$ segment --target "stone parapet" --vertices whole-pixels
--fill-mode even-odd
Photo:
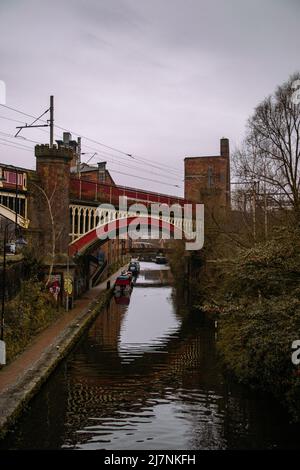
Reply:
[[[39,157],[46,158],[53,160],[53,162],[57,159],[61,161],[62,159],[67,161],[71,161],[72,160],[74,156],[74,152],[72,148],[64,146],[58,146],[54,145],[51,147],[47,144],[43,144],[39,145],[35,145],[35,155],[38,159]]]

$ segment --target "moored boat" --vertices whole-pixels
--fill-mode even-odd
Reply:
[[[138,274],[140,271],[140,265],[138,261],[132,261],[129,263],[128,270],[129,271],[134,275],[138,275]]]
[[[131,292],[132,288],[132,277],[131,273],[126,272],[125,274],[125,272],[123,273],[117,277],[114,286],[114,293],[120,292],[124,292],[126,293]]]

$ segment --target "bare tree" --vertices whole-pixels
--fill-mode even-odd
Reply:
[[[61,234],[61,230],[56,233],[56,229],[55,224],[52,203],[53,198],[56,191],[56,184],[50,197],[49,197],[44,189],[39,185],[32,181],[30,183],[37,189],[41,192],[44,197],[47,204],[49,215],[51,230],[51,254],[50,252],[51,259],[51,264],[50,262],[48,277],[46,282],[46,286],[49,284],[53,270],[55,258],[56,248],[56,242]]]
[[[253,115],[248,122],[246,139],[241,149],[236,152],[235,157],[236,168],[239,179],[247,184],[252,181],[254,185],[261,183],[265,193],[278,205],[282,206],[287,204],[294,209],[297,219],[300,220],[300,106],[295,98],[295,86],[300,84],[300,73],[296,73],[285,83],[277,88],[274,94],[268,97],[257,106]]]

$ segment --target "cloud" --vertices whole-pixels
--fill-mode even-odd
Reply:
[[[116,0],[109,2],[102,0],[45,1],[29,0],[1,1],[0,8],[0,79],[6,81],[8,104],[36,116],[47,108],[50,93],[55,95],[55,119],[57,124],[131,153],[182,169],[184,155],[218,154],[220,136],[227,135],[234,145],[241,140],[246,120],[258,102],[299,67],[299,43],[298,28],[299,4],[295,1],[272,0],[245,2],[234,0],[163,0]],[[0,145],[1,161],[27,166],[35,166],[33,154]],[[116,182],[176,193],[174,188],[116,174]],[[43,142],[48,135],[37,131],[26,131],[26,137]],[[0,119],[0,130],[14,133],[14,123]],[[0,109],[0,114],[14,119],[24,119],[19,115]],[[162,172],[162,178],[172,184],[171,176]],[[128,161],[128,172],[136,173]],[[140,176],[147,177],[146,167]],[[99,151],[98,160],[105,158]]]

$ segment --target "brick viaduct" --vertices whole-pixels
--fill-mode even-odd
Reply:
[[[75,280],[75,295],[79,295],[90,286],[88,279],[91,275],[89,263],[83,263],[79,266],[69,254],[71,224],[70,213],[70,203],[78,198],[78,194],[74,194],[74,175],[72,169],[76,163],[76,150],[71,146],[58,144],[51,147],[47,145],[39,145],[35,146],[36,166],[36,171],[18,169],[18,178],[23,175],[22,185],[19,189],[19,197],[23,202],[22,211],[19,204],[19,211],[30,220],[26,235],[29,242],[43,259],[46,269],[52,267],[51,275],[60,275],[62,280],[67,270]],[[230,206],[230,165],[229,140],[223,137],[220,142],[220,155],[212,156],[186,157],[184,161],[184,175],[185,191],[184,198],[180,198],[132,189],[126,192],[134,199],[134,191],[138,201],[147,197],[148,201],[155,200],[168,203],[178,202],[182,204],[187,201],[204,203],[206,207],[216,207],[226,211]],[[102,162],[98,167],[102,172],[86,171],[86,174],[80,174],[80,196],[81,200],[85,198],[81,189],[85,185],[93,185],[92,192],[102,190],[105,185],[104,181],[110,176]],[[128,245],[127,241],[115,239],[103,244],[101,248],[102,256],[108,260],[108,266],[120,261]],[[9,194],[13,195],[14,184],[0,184],[0,207],[4,206],[4,197],[8,207]],[[105,191],[110,191],[110,195],[115,192],[120,193],[120,187],[114,184],[111,178]],[[89,253],[90,258],[95,260],[99,254],[99,245]],[[0,164],[0,176],[10,173],[9,167]],[[77,220],[78,225],[92,222],[85,219],[82,223]],[[86,202],[91,205],[91,200]]]

